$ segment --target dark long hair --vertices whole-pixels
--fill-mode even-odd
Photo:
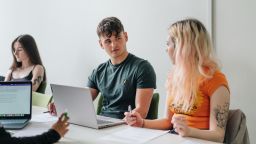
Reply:
[[[42,65],[43,66],[41,59],[36,43],[34,39],[31,35],[25,34],[23,35],[21,35],[14,39],[14,41],[12,43],[11,48],[13,56],[13,62],[10,69],[12,69],[13,70],[22,66],[22,63],[17,61],[13,52],[15,51],[15,50],[14,46],[15,42],[19,42],[28,56],[30,61],[33,65]],[[44,77],[43,79],[45,82],[46,78],[46,72],[44,67],[44,70]]]

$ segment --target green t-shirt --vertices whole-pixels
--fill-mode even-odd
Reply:
[[[100,64],[97,68],[93,70],[92,74],[88,78],[88,82],[87,86],[91,88],[97,89],[103,96],[103,104],[101,112],[101,115],[122,119],[124,116],[124,112],[128,111],[127,110],[130,104],[135,109],[135,104],[136,88],[156,88],[156,77],[154,69],[148,61],[144,60],[133,55],[129,54],[125,60],[121,64],[113,65],[110,60],[104,63]]]

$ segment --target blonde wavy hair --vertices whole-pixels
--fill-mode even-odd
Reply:
[[[192,109],[197,97],[199,85],[199,81],[203,78],[211,78],[215,72],[219,67],[217,63],[211,41],[208,33],[204,25],[199,21],[195,19],[187,19],[178,21],[170,26],[168,30],[169,30],[170,39],[174,42],[174,52],[173,57],[175,60],[175,65],[173,71],[169,75],[167,81],[167,90],[168,96],[172,96],[173,104],[179,106],[184,113],[188,112]]]

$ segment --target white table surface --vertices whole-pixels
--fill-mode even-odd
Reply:
[[[65,135],[65,137],[61,139],[58,143],[63,144],[104,144],[109,143],[100,139],[100,138],[109,134],[116,132],[125,128],[130,127],[127,125],[121,125],[102,129],[98,130],[81,126],[70,124],[69,128],[69,132]],[[168,133],[149,141],[145,143],[150,144],[216,144],[215,142],[207,141],[199,139],[184,137],[182,137],[178,135]],[[39,128],[38,129],[40,130],[34,133],[35,134],[40,133],[49,129],[54,122],[42,122],[44,123],[35,122],[31,121],[24,129],[17,131],[13,131],[16,133],[22,133],[22,134],[18,136],[24,136],[31,135],[31,129]],[[42,113],[47,109],[39,107],[34,107],[33,105],[33,115],[32,117]],[[112,142],[111,142],[111,144],[116,144]]]

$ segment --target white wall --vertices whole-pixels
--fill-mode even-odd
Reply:
[[[167,29],[170,24],[175,21],[185,17],[194,17],[200,19],[210,30],[208,7],[210,1],[202,0],[193,1],[189,0],[157,0],[153,1],[145,0],[77,0],[22,0],[0,0],[0,16],[1,20],[0,25],[0,75],[5,74],[11,63],[12,59],[10,48],[11,43],[14,38],[21,34],[27,33],[32,35],[37,42],[42,59],[47,71],[48,83],[59,83],[80,86],[85,86],[89,75],[93,69],[100,63],[104,62],[109,58],[99,46],[96,31],[96,27],[100,20],[107,16],[116,16],[120,18],[129,36],[128,47],[128,51],[142,58],[149,60],[155,69],[157,76],[157,91],[161,94],[159,112],[161,117],[163,115],[165,102],[165,90],[164,85],[168,70],[172,67],[165,52],[167,33]],[[50,91],[48,86],[48,93]]]
[[[251,143],[256,143],[256,132],[255,128],[256,116],[255,108],[256,96],[255,92],[256,86],[256,63],[255,65],[256,57],[256,50],[255,46],[256,38],[255,33],[256,35],[256,19],[255,15],[256,11],[255,7],[256,5],[256,0],[216,0],[214,4],[214,27],[217,52],[222,62],[223,66],[223,70],[226,74],[228,78],[230,86],[231,92],[231,108],[234,109],[240,108],[244,111],[247,117],[247,127],[249,128],[249,132]]]

